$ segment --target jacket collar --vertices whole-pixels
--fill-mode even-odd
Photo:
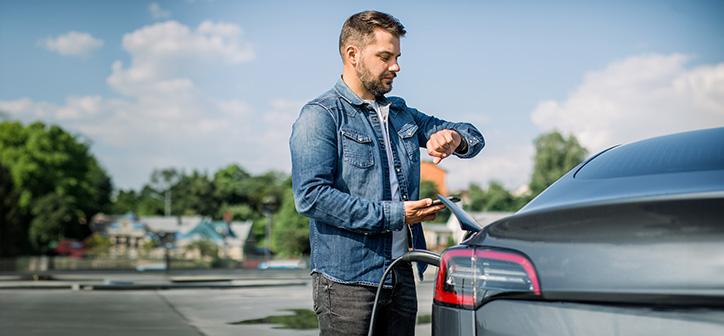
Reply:
[[[351,104],[357,106],[361,106],[366,104],[362,99],[353,92],[343,80],[341,75],[334,87],[335,91],[344,99]],[[377,103],[381,105],[389,105],[390,101],[384,96],[381,96],[376,98]]]

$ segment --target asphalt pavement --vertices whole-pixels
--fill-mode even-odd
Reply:
[[[104,336],[123,335],[222,335],[295,336],[318,335],[318,330],[280,329],[281,325],[263,324],[234,324],[240,321],[266,318],[270,316],[293,315],[292,309],[310,310],[312,306],[311,281],[306,271],[250,272],[163,274],[115,273],[53,274],[45,280],[31,281],[0,275],[0,328],[2,335],[100,335]],[[428,277],[418,287],[419,315],[430,315],[432,300],[432,277]],[[418,325],[417,336],[430,335],[430,323]],[[42,287],[38,283],[62,282],[64,286]]]

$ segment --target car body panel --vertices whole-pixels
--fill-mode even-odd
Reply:
[[[476,335],[493,335],[564,336],[568,335],[605,336],[617,335],[650,336],[684,335],[711,336],[724,335],[724,310],[710,309],[667,309],[631,306],[601,305],[561,302],[537,302],[506,300],[498,300],[487,303],[476,312]]]
[[[479,234],[468,240],[466,244],[512,249],[527,255],[536,267],[544,298],[555,299],[588,292],[597,298],[606,301],[624,301],[639,300],[646,296],[654,303],[667,304],[696,301],[700,304],[724,304],[724,215],[724,198],[693,199],[642,202],[583,207],[553,211],[541,211],[509,217],[488,226]],[[642,294],[638,298],[632,294]]]
[[[475,311],[462,309],[458,309],[444,306],[437,305],[433,306],[432,315],[433,321],[439,321],[432,324],[432,336],[443,336],[474,335],[476,331]]]

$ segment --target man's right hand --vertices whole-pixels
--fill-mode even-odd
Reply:
[[[445,208],[445,204],[439,204],[432,207],[432,199],[428,198],[416,201],[404,201],[405,223],[409,225],[425,221],[430,221],[435,219],[438,212]]]

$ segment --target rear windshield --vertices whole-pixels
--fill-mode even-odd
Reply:
[[[576,173],[575,178],[592,179],[645,175],[696,171],[719,170],[724,170],[724,128],[719,128],[683,133],[651,139],[614,148],[605,152],[588,162]]]

